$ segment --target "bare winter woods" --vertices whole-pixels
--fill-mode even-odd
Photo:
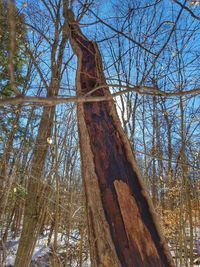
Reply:
[[[76,267],[136,267],[171,266],[190,267],[200,265],[200,135],[199,131],[200,117],[200,8],[199,1],[167,0],[118,1],[78,0],[54,0],[22,1],[0,0],[0,266],[26,267],[31,266]]]

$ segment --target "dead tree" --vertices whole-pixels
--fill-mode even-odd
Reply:
[[[156,267],[169,267],[174,265],[159,226],[153,207],[144,187],[141,175],[136,163],[129,143],[124,133],[116,111],[114,101],[101,101],[103,102],[83,103],[79,103],[77,109],[78,123],[82,165],[82,173],[84,180],[89,228],[90,243],[92,266],[97,267],[117,267],[121,266],[126,267]],[[105,96],[110,94],[108,86],[105,86],[106,81],[104,76],[101,59],[101,55],[95,42],[90,41],[87,37],[83,35],[76,20],[74,18],[73,11],[69,10],[65,15],[68,17],[71,46],[78,58],[78,62],[76,80],[77,94],[80,96],[92,91],[91,96]],[[102,87],[94,92],[94,88],[102,85]]]

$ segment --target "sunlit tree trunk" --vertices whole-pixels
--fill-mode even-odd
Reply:
[[[185,120],[185,116],[182,97],[180,97],[180,101],[181,121],[181,145],[182,145],[180,153],[180,160],[182,172],[183,182],[183,191],[185,194],[186,205],[187,209],[189,226],[189,232],[190,240],[189,247],[190,267],[194,266],[193,265],[194,258],[193,257],[193,239],[194,241],[193,232],[193,222],[192,215],[191,196],[191,192],[189,182],[189,174],[187,158],[186,151],[186,139]],[[184,254],[187,254],[187,246],[185,246],[186,248],[186,253]],[[184,229],[185,233],[186,229]]]
[[[51,135],[53,124],[53,119],[54,115],[55,107],[46,107],[43,112],[41,120],[37,139],[35,147],[33,154],[32,167],[28,184],[27,195],[25,209],[23,227],[18,250],[15,263],[15,267],[29,266],[37,238],[40,229],[40,225],[43,220],[45,205],[47,199],[44,197],[48,197],[48,188],[44,186],[42,179],[44,175],[44,169],[46,156],[48,149],[48,144],[46,140]]]
[[[78,121],[82,166],[82,173],[84,180],[89,226],[91,257],[92,266],[97,267],[101,266],[105,267],[116,266],[131,267],[148,266],[157,267],[162,266],[171,267],[173,263],[166,244],[159,228],[156,216],[153,207],[145,190],[140,173],[137,166],[129,143],[122,129],[113,101],[106,101],[102,102],[98,102],[78,104]],[[81,32],[77,23],[74,19],[73,13],[69,10],[68,14],[71,45],[78,58],[78,66],[76,79],[77,91],[77,95],[83,95],[94,89],[95,86],[104,85],[99,89],[92,93],[92,96],[104,96],[109,95],[109,90],[105,83],[100,53],[95,43],[87,39]]]
[[[156,206],[158,201],[158,182],[156,168],[157,149],[156,138],[156,129],[157,131],[156,116],[157,111],[156,108],[156,99],[157,98],[153,97],[153,122],[152,124],[153,128],[152,145],[152,157],[153,155],[152,162],[152,199],[154,206]]]
[[[32,163],[30,177],[28,183],[27,195],[24,216],[23,227],[16,258],[15,267],[28,267],[30,263],[36,242],[41,229],[45,214],[46,206],[51,193],[50,187],[43,182],[45,174],[45,162],[49,145],[47,141],[52,135],[53,126],[55,111],[55,106],[51,107],[44,107],[38,131],[38,134],[35,147],[33,153]],[[61,0],[58,2],[57,13],[55,14],[54,25],[55,29],[53,43],[51,49],[51,77],[49,86],[46,88],[47,92],[47,97],[57,96],[58,94],[62,77],[62,72],[63,56],[68,36],[66,19],[61,26],[60,19]],[[65,0],[65,3],[67,7],[68,1]]]
[[[167,115],[167,110],[165,105],[165,101],[163,99],[161,107],[162,109],[162,114],[164,117],[166,123],[167,131],[167,153],[168,161],[167,174],[165,182],[165,185],[168,191],[166,192],[170,192],[172,186],[174,185],[172,169],[172,156],[173,152],[172,147],[172,124],[170,120],[168,113]],[[165,201],[163,208],[167,208],[169,207],[174,208],[174,205],[172,200],[170,201]],[[168,193],[165,192],[165,198],[169,199],[168,198]]]

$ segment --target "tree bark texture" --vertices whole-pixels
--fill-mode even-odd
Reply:
[[[105,102],[88,103],[78,104],[77,111],[83,176],[85,189],[89,227],[90,244],[92,267],[120,267],[152,267],[167,267],[174,266],[172,259],[158,224],[156,215],[150,200],[145,190],[140,172],[134,159],[131,147],[123,130],[115,108],[114,101],[103,101]],[[77,22],[75,21],[73,13],[70,9],[67,14],[69,23],[70,39],[72,47],[78,58],[77,74],[76,79],[77,95],[84,95],[105,82],[101,59],[101,55],[95,42],[88,40],[82,33]],[[109,95],[109,88],[105,87],[90,94],[93,96],[100,96]]]
[[[42,116],[39,129],[36,143],[35,148],[33,152],[32,167],[28,184],[26,202],[25,206],[23,226],[16,257],[15,267],[28,267],[30,263],[37,239],[43,218],[45,214],[46,205],[45,205],[48,201],[48,196],[50,196],[49,187],[42,181],[44,174],[44,168],[45,164],[46,156],[48,149],[47,138],[51,136],[52,132],[53,124],[53,120],[55,111],[55,107],[45,107]]]

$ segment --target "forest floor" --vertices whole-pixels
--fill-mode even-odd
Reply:
[[[31,267],[51,267],[52,265],[51,261],[52,253],[51,245],[52,244],[48,245],[48,240],[49,232],[47,231],[46,233],[40,236],[38,240],[35,248],[30,266]],[[12,238],[12,234],[10,233],[8,237],[8,239],[4,247],[4,251],[0,250],[0,258],[2,263],[2,258],[3,256],[5,260],[3,265],[2,266],[0,262],[0,267],[13,267],[14,265],[17,250],[19,241],[19,237],[17,238]],[[71,238],[69,247],[68,245],[66,249],[66,242],[65,238],[62,234],[58,234],[58,252],[59,258],[64,259],[65,256],[66,258],[66,251],[70,249],[73,250],[72,248],[76,248],[78,238]],[[193,267],[200,267],[200,252],[195,246],[195,259],[196,263],[194,263]],[[75,258],[73,257],[72,257],[69,263],[65,264],[66,267],[78,267],[79,265]],[[90,263],[88,258],[83,261],[83,267],[90,267]],[[175,252],[171,251],[173,257],[175,258]],[[184,267],[187,265],[182,265],[182,267]],[[180,266],[178,263],[177,267]],[[184,263],[184,258],[183,261]]]
[[[52,256],[52,251],[53,237],[51,240],[51,244],[48,245],[49,230],[45,232],[47,233],[41,235],[38,239],[35,247],[31,262],[30,267],[48,267],[52,266],[51,260]],[[64,266],[69,267],[76,267],[78,266],[78,262],[76,261],[76,257],[72,257],[78,241],[77,234],[74,230],[74,233],[70,236],[72,236],[69,241],[69,245],[67,247],[66,244],[66,239],[64,235],[62,234],[58,234],[57,243],[58,250],[58,254],[59,258],[64,260],[65,259],[68,251],[71,256],[69,262],[70,263]],[[2,266],[0,262],[0,267],[13,267],[14,265],[15,260],[19,242],[19,237],[15,238],[13,238],[11,233],[9,233],[8,239],[7,241],[4,245],[4,249],[0,251],[0,257],[1,263],[3,258],[5,259],[3,264]],[[85,258],[83,263],[83,267],[89,267],[90,265],[89,260]]]

